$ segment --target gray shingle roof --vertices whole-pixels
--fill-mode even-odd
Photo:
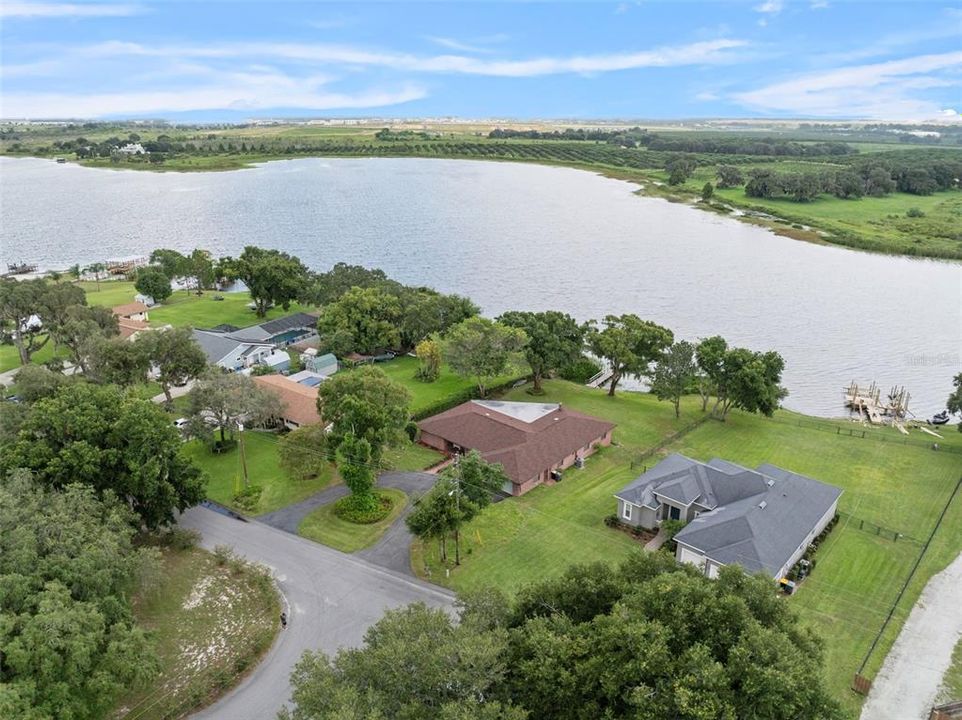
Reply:
[[[717,458],[705,464],[678,454],[669,456],[621,490],[616,497],[632,504],[656,509],[659,503],[656,494],[682,505],[694,503],[708,510],[695,518],[676,535],[677,540],[721,564],[739,563],[750,572],[764,571],[773,575],[781,569],[843,492],[838,488],[766,463],[753,470]]]
[[[751,572],[763,571],[773,577],[784,566],[842,494],[838,488],[766,463],[758,468],[759,472],[774,482],[766,491],[719,507],[694,519],[675,536],[677,541],[694,548],[711,559],[723,564],[738,563]]]
[[[233,337],[210,331],[194,329],[193,336],[207,357],[209,363],[215,364],[234,351],[239,347],[251,343],[231,338]]]

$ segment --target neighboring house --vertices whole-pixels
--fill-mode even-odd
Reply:
[[[317,407],[318,391],[316,387],[312,387],[292,381],[288,378],[280,375],[254,376],[254,381],[262,388],[276,395],[283,404],[284,408],[281,419],[287,427],[294,429],[307,425],[319,423],[321,419]]]
[[[207,356],[208,362],[232,372],[239,371],[253,366],[260,363],[273,353],[273,345],[269,343],[254,342],[239,340],[228,334],[194,329],[193,336]]]
[[[507,493],[518,496],[547,481],[560,479],[561,471],[575,464],[579,464],[599,446],[609,446],[614,424],[597,418],[572,411],[557,404],[472,400],[420,422],[422,443],[448,454],[477,449],[488,463],[500,463],[511,481],[502,489]]]
[[[301,312],[261,323],[257,325],[231,330],[231,335],[239,339],[257,342],[267,342],[282,348],[317,336],[317,316],[309,313]]]
[[[138,302],[142,303],[149,307],[156,305],[154,298],[152,296],[139,293],[135,295],[134,300]]]
[[[123,146],[117,148],[117,152],[127,155],[147,154],[147,152],[141,143],[128,143]]]
[[[135,320],[124,317],[118,317],[118,325],[120,336],[125,339],[132,339],[137,336],[140,332],[151,329],[149,325],[146,321]]]
[[[290,367],[290,356],[286,351],[278,350],[275,348],[272,353],[262,358],[260,362],[261,364],[271,368],[273,371],[278,372],[287,371]]]
[[[677,560],[699,566],[708,577],[716,577],[720,566],[738,563],[750,573],[763,572],[778,580],[803,556],[807,547],[834,517],[841,492],[840,488],[764,463],[754,471],[717,458],[703,464],[679,454],[672,454],[633,481],[614,496],[618,499],[618,515],[622,523],[654,530],[668,519],[685,521],[687,525],[675,535]]]
[[[140,321],[149,321],[148,310],[148,306],[142,302],[133,302],[113,307],[112,312],[116,317]]]

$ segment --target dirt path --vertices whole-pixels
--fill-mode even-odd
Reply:
[[[953,650],[962,635],[962,554],[943,571],[932,578],[926,586],[877,676],[861,714],[861,720],[926,720],[938,694],[943,676],[950,666]]]

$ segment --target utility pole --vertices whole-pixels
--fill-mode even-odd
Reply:
[[[461,483],[462,477],[462,471],[460,465],[460,455],[455,455],[455,460],[454,464],[457,471],[454,478],[455,488],[452,492],[454,494],[456,502],[456,511],[457,523],[455,527],[455,562],[456,566],[460,566],[460,545],[459,541],[461,517],[460,508]]]
[[[244,427],[242,423],[238,423],[239,450],[244,482],[244,489],[247,490],[249,486],[248,468],[247,468],[245,448],[244,433]]]

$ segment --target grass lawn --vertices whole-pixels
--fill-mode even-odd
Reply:
[[[830,686],[854,718],[860,701],[847,687],[902,586],[962,472],[962,455],[948,451],[962,449],[962,434],[945,431],[944,451],[934,453],[921,433],[906,440],[892,429],[868,429],[862,439],[862,427],[846,421],[818,420],[780,411],[772,420],[734,412],[726,423],[708,421],[670,445],[664,452],[678,451],[704,461],[717,456],[751,467],[767,461],[836,485],[845,490],[839,505],[844,518],[818,553],[816,570],[791,600],[806,621],[819,631],[826,643],[826,665]],[[436,582],[461,590],[492,584],[510,592],[527,583],[555,574],[571,562],[618,559],[637,543],[623,534],[606,529],[601,520],[616,509],[612,494],[643,470],[629,465],[631,459],[701,414],[693,397],[684,405],[681,422],[674,419],[670,406],[646,395],[621,394],[612,400],[599,391],[559,381],[547,382],[545,398],[619,423],[613,437],[619,445],[589,458],[585,470],[568,470],[559,485],[538,488],[522,498],[511,498],[484,511],[464,532],[465,546],[462,565],[446,577],[435,547],[414,543],[412,565]],[[865,672],[874,676],[929,576],[944,568],[962,549],[962,497],[956,497]],[[897,543],[858,528],[863,520],[904,534]],[[521,388],[506,395],[510,400],[530,399]]]
[[[962,640],[960,640],[953,653],[951,666],[944,676],[939,698],[939,702],[950,702],[962,700]]]
[[[393,447],[386,448],[383,455],[382,465],[391,469],[401,471],[416,471],[425,470],[439,463],[444,457],[441,453],[422,445],[411,443],[406,443],[402,446],[397,448]]]
[[[407,496],[400,490],[389,488],[383,488],[378,491],[381,495],[389,497],[393,503],[392,511],[382,520],[372,524],[358,524],[345,521],[335,516],[333,503],[319,507],[304,518],[297,531],[300,535],[343,552],[352,553],[370,546],[376,543],[407,506]]]
[[[0,372],[5,372],[20,367],[21,365],[19,353],[16,347],[11,344],[0,345]],[[40,365],[56,356],[67,358],[67,352],[62,350],[57,352],[52,341],[48,341],[41,349],[33,354],[31,358],[32,362]]]
[[[163,556],[163,583],[154,590],[142,592],[135,599],[135,615],[139,624],[151,631],[160,663],[160,674],[148,688],[130,693],[121,699],[113,715],[148,720],[163,720],[181,717],[193,709],[208,704],[239,680],[268,648],[279,629],[278,620],[280,609],[277,595],[270,583],[265,583],[249,569],[234,570],[218,564],[213,555],[198,549],[183,551],[165,549]]]
[[[382,370],[393,380],[406,387],[412,396],[411,413],[416,413],[444,400],[474,387],[475,383],[472,379],[458,377],[445,363],[442,367],[440,378],[431,383],[425,383],[415,377],[419,365],[416,357],[402,356],[390,361],[375,365]],[[493,380],[491,386],[500,384],[521,376],[524,372],[518,372]]]
[[[249,514],[258,515],[301,501],[332,483],[336,479],[333,467],[317,477],[305,480],[291,479],[279,466],[277,438],[271,433],[248,431],[244,433],[247,464],[251,484],[260,485],[263,489],[257,505]],[[208,475],[207,496],[216,502],[239,509],[233,502],[233,496],[243,488],[243,478],[239,448],[219,455],[212,454],[204,443],[195,440],[184,444],[185,453]]]

